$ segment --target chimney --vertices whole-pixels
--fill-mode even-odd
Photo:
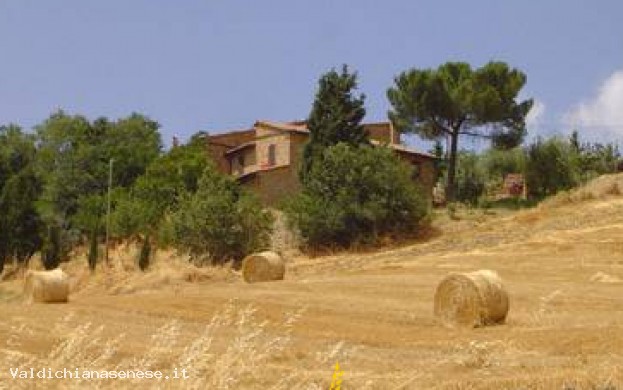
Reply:
[[[179,146],[179,139],[177,135],[174,135],[172,141],[172,147],[175,148]]]

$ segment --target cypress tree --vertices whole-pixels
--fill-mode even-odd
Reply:
[[[366,112],[364,106],[365,95],[356,96],[353,92],[357,87],[357,73],[350,74],[345,64],[339,74],[334,68],[319,79],[319,86],[311,112],[307,121],[307,127],[310,132],[309,142],[305,146],[300,174],[301,181],[305,183],[313,162],[320,157],[324,149],[342,142],[354,146],[369,143],[368,135],[361,123]]]

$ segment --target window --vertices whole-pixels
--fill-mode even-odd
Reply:
[[[268,165],[270,166],[274,166],[276,163],[276,145],[274,144],[270,144],[268,148]]]
[[[245,154],[240,154],[237,159],[238,164],[240,167],[244,167],[245,160],[244,155]]]

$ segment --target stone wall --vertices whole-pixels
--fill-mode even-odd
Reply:
[[[225,153],[229,150],[244,143],[253,141],[255,137],[255,130],[253,129],[247,130],[237,131],[224,134],[212,135],[206,137],[206,146],[208,154],[215,163],[218,170],[223,173],[230,174],[231,170],[230,162]]]
[[[301,188],[296,170],[289,166],[285,166],[267,170],[263,170],[258,172],[259,179],[258,194],[263,203],[264,204],[270,206],[278,206],[282,200],[297,193]]]
[[[400,133],[394,130],[389,122],[383,122],[381,123],[377,123],[363,124],[364,128],[369,132],[370,139],[378,141],[382,143],[389,144],[400,144]]]
[[[399,151],[396,151],[399,157],[404,161],[415,167],[414,179],[420,186],[427,196],[432,198],[433,189],[437,180],[437,173],[435,165],[435,160],[426,157]]]
[[[231,174],[238,176],[252,172],[258,169],[255,146],[250,146],[232,153],[228,156],[231,166]]]
[[[260,170],[270,168],[286,166],[290,164],[290,133],[271,129],[258,126],[256,130],[257,132],[256,147],[257,163]],[[274,158],[274,163],[271,163],[270,158],[271,148],[273,148]]]

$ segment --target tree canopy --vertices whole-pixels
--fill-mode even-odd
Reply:
[[[303,190],[290,199],[284,206],[289,221],[299,229],[303,238],[310,249],[332,246],[348,246],[360,243],[374,243],[381,236],[391,234],[403,234],[413,232],[427,212],[426,201],[412,180],[413,173],[411,167],[405,165],[387,148],[374,148],[369,141],[369,136],[361,123],[365,115],[364,95],[356,96],[357,77],[344,66],[340,74],[333,69],[320,77],[318,89],[307,124],[310,131],[310,139],[304,151],[304,159],[300,174]]]
[[[416,186],[412,179],[413,169],[397,157],[389,148],[383,147],[361,146],[357,147],[342,143],[324,149],[322,158],[314,163],[303,191],[291,200],[285,208],[290,221],[298,227],[305,242],[311,248],[318,248],[335,246],[344,247],[359,244],[374,244],[381,236],[410,234],[416,230],[428,211],[426,198]]]
[[[526,82],[526,74],[501,62],[491,62],[478,69],[473,69],[469,64],[462,62],[449,62],[434,69],[412,69],[402,73],[395,78],[395,84],[388,90],[387,95],[392,107],[388,114],[396,129],[403,132],[412,132],[426,139],[438,139],[447,137],[450,142],[447,182],[447,197],[452,200],[454,195],[457,150],[460,136],[475,136],[490,139],[494,147],[511,148],[521,143],[526,133],[525,126],[525,118],[532,106],[532,99],[518,101],[518,95]]]
[[[128,188],[144,173],[151,162],[160,155],[162,145],[157,123],[142,115],[136,113],[113,122],[105,118],[99,118],[92,122],[79,115],[71,116],[59,110],[35,128],[37,137],[37,169],[43,183],[43,196],[39,203],[43,216],[48,220],[55,220],[66,227],[70,226],[73,215],[77,213],[81,204],[92,204],[95,200],[81,201],[80,198],[104,194],[108,183],[107,179],[110,159],[114,159],[113,184],[117,187]],[[93,204],[92,210],[100,209]]]
[[[303,159],[303,164],[301,168],[301,178],[304,183],[307,174],[310,170],[312,161],[322,155],[324,149],[342,142],[353,146],[368,143],[368,135],[361,123],[366,111],[364,107],[365,96],[362,94],[357,96],[354,91],[357,87],[357,73],[350,73],[345,64],[339,73],[334,69],[321,76],[318,89],[315,98],[307,123],[310,134],[309,140],[304,150]]]
[[[7,258],[14,258],[20,263],[28,260],[41,244],[39,237],[40,221],[39,216],[35,209],[35,202],[39,197],[41,189],[40,183],[35,174],[32,164],[35,158],[36,152],[33,135],[24,133],[18,125],[0,126],[0,273]]]
[[[178,208],[172,216],[172,225],[174,232],[174,244],[182,251],[187,251],[195,262],[221,263],[231,260],[238,263],[251,252],[267,249],[269,245],[269,236],[272,229],[273,218],[269,211],[263,209],[258,199],[254,195],[243,190],[233,178],[220,173],[209,163],[200,177],[196,192],[186,194],[181,200]]]
[[[112,215],[113,235],[120,237],[125,237],[140,234],[146,235],[154,232],[154,228],[158,227],[158,223],[166,213],[176,211],[180,199],[187,194],[191,194],[197,191],[199,180],[208,165],[208,159],[202,143],[193,137],[188,144],[175,147],[167,153],[156,158],[147,168],[144,174],[138,178],[127,191],[117,191],[115,198],[115,207]]]

